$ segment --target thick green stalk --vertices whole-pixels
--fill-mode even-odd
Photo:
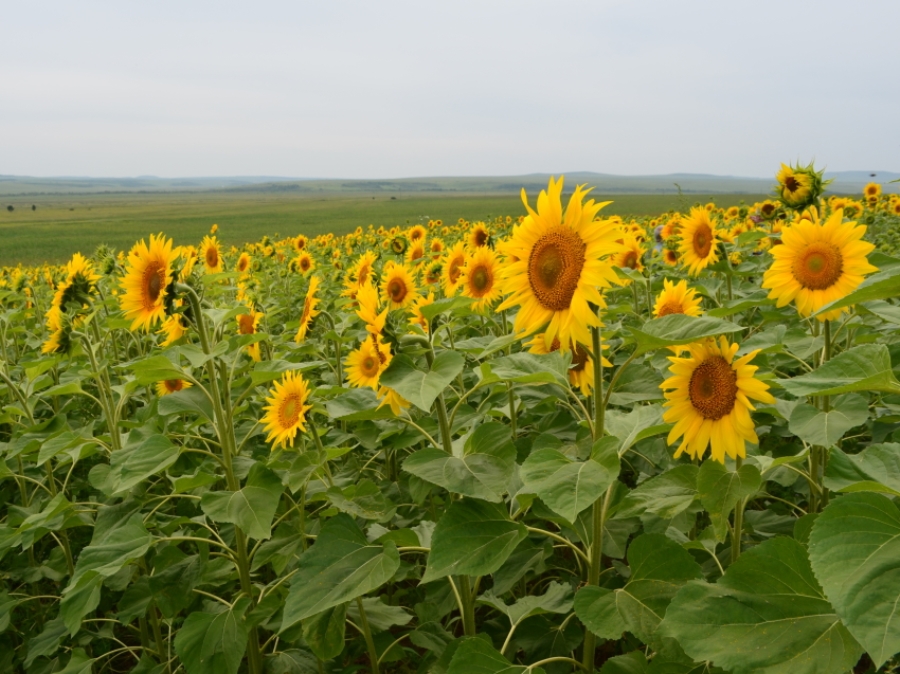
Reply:
[[[462,617],[465,636],[476,636],[476,627],[474,611],[475,605],[475,599],[470,585],[468,576],[459,576],[459,591],[462,604],[463,613]]]
[[[361,598],[357,596],[356,601],[359,612],[362,631],[368,648],[371,670],[372,674],[379,674],[378,655]]]
[[[741,546],[743,526],[743,517],[745,504],[744,499],[740,499],[735,506],[731,540],[731,564],[735,563],[738,559],[741,553]],[[737,456],[736,461],[735,470],[739,471],[742,464],[742,458]]]

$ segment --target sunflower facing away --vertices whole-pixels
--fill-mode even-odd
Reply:
[[[366,330],[372,334],[380,334],[383,330],[385,325],[388,312],[387,307],[379,313],[380,304],[381,304],[378,292],[370,280],[359,288],[356,296],[357,306],[356,313],[366,325]]]
[[[496,253],[488,247],[480,247],[468,257],[460,279],[463,296],[477,300],[472,305],[473,311],[481,311],[489,306],[500,297],[499,265]]]
[[[382,271],[382,295],[383,299],[390,309],[402,309],[411,305],[419,296],[413,276],[409,268],[404,265],[389,262]]]
[[[735,360],[738,344],[730,344],[723,335],[718,342],[711,338],[704,341],[688,345],[689,353],[687,357],[670,356],[672,376],[661,384],[666,400],[663,420],[674,424],[667,441],[671,446],[679,437],[683,440],[675,454],[676,458],[686,452],[694,459],[702,459],[709,445],[714,460],[724,463],[726,455],[733,458],[746,456],[745,442],[759,443],[750,413],[754,408],[750,400],[774,404],[774,399],[768,392],[768,385],[754,377],[757,367],[749,363],[759,351],[755,351]]]
[[[308,385],[300,373],[293,371],[287,371],[280,381],[276,381],[273,388],[269,390],[270,395],[266,400],[265,413],[262,419],[264,430],[268,432],[267,441],[273,442],[273,448],[280,446],[293,445],[298,430],[304,433],[306,421],[306,413],[312,406],[306,404],[309,394]]]
[[[350,353],[345,361],[347,382],[353,387],[369,387],[377,391],[380,374],[385,370],[391,360],[390,346],[381,342],[380,335],[372,334],[362,342],[358,348]]]
[[[696,276],[708,265],[717,262],[719,237],[715,225],[709,217],[709,213],[705,208],[695,207],[690,209],[690,214],[682,219],[682,225],[679,233],[681,238],[679,249],[682,265],[687,268],[691,275]]]
[[[157,394],[160,396],[168,395],[183,390],[192,386],[191,382],[181,379],[172,379],[157,382],[156,387]]]
[[[149,246],[142,240],[133,247],[128,256],[126,272],[121,284],[122,293],[119,297],[120,305],[126,319],[132,320],[131,331],[141,328],[146,331],[157,324],[165,316],[165,303],[172,263],[177,256],[172,247],[172,240],[161,235],[157,236],[151,235]]]
[[[202,241],[200,247],[200,255],[204,262],[206,273],[218,273],[223,271],[223,267],[221,255],[220,244],[215,236],[206,236]]]
[[[519,306],[515,321],[515,332],[522,336],[532,333],[545,326],[545,342],[548,347],[556,338],[567,351],[572,342],[590,343],[590,327],[599,327],[600,321],[591,305],[606,306],[599,290],[617,284],[617,278],[607,257],[620,251],[623,246],[615,241],[622,236],[616,225],[608,221],[595,221],[595,215],[609,202],[597,203],[592,199],[584,203],[587,192],[580,186],[575,188],[564,214],[561,201],[563,178],[556,181],[551,178],[547,191],[542,191],[537,200],[537,211],[530,209],[523,189],[522,198],[529,215],[514,229],[511,240],[503,246],[510,259],[503,269],[503,291],[510,296],[498,307],[499,311]]]
[[[688,287],[687,281],[681,280],[676,284],[668,279],[664,279],[664,290],[657,296],[653,310],[653,316],[657,318],[672,314],[682,314],[694,317],[699,316],[703,313],[700,308],[701,298],[697,296],[696,290]]]
[[[793,300],[801,316],[807,317],[827,304],[853,292],[863,280],[864,275],[878,271],[865,257],[874,249],[874,245],[862,240],[867,228],[852,221],[843,222],[843,210],[836,210],[824,223],[819,221],[817,210],[813,207],[797,221],[782,231],[781,245],[771,247],[770,252],[774,259],[773,264],[764,274],[762,288],[771,290],[768,297],[777,300],[776,305],[781,308]],[[820,321],[837,319],[847,308],[827,312],[817,317]]]
[[[294,341],[298,343],[302,342],[307,336],[312,321],[319,313],[316,307],[320,301],[316,294],[320,281],[319,276],[313,276],[310,280],[309,286],[305,298],[298,331],[295,336]]]
[[[187,330],[183,322],[183,318],[181,314],[176,313],[167,317],[163,322],[161,327],[156,334],[164,335],[164,339],[160,344],[161,347],[167,347],[183,337]]]

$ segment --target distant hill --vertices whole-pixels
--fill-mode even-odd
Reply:
[[[422,193],[517,194],[523,187],[532,194],[546,186],[550,174],[529,174],[516,176],[460,177],[426,177],[391,179],[329,179],[258,176],[167,178],[148,176],[116,178],[64,177],[41,178],[24,176],[0,175],[0,196],[29,196],[63,194],[84,194],[210,192],[277,192],[315,195],[344,194]],[[658,175],[628,176],[589,172],[570,172],[565,174],[569,185],[588,182],[600,194],[672,194],[680,190],[686,194],[763,194],[771,191],[775,179],[684,173]],[[842,171],[827,173],[826,177],[834,179],[830,192],[859,194],[866,183],[873,181],[881,183],[887,192],[900,192],[900,184],[889,185],[890,181],[900,178],[900,173],[877,171]]]

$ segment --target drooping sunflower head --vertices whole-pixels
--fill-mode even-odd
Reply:
[[[720,240],[719,233],[714,222],[710,217],[709,212],[703,208],[695,207],[690,209],[689,215],[682,218],[682,225],[680,231],[681,240],[679,246],[682,265],[688,268],[689,273],[696,276],[708,265],[714,263],[718,260],[718,245]]]
[[[299,343],[306,339],[313,319],[320,313],[316,308],[320,300],[317,296],[317,292],[320,281],[319,276],[313,276],[310,280],[309,286],[305,297],[298,330],[293,341]]]
[[[126,319],[132,320],[131,331],[141,328],[146,331],[158,323],[164,316],[170,277],[172,273],[172,264],[177,255],[172,246],[172,240],[161,235],[157,236],[151,235],[149,246],[142,240],[133,247],[129,254],[125,275],[121,283],[122,294],[118,298]]]
[[[664,290],[657,296],[652,314],[657,318],[672,314],[680,314],[697,317],[703,313],[700,307],[701,299],[693,288],[689,288],[686,280],[681,280],[676,284],[668,279],[664,279]]]
[[[461,280],[462,294],[467,297],[477,300],[472,306],[472,310],[479,311],[489,307],[500,296],[499,267],[497,255],[493,250],[487,247],[477,248],[468,258],[462,272]]]
[[[441,280],[444,293],[446,297],[451,297],[455,295],[459,288],[462,271],[466,261],[466,256],[464,243],[460,241],[455,244],[447,253],[444,258]]]
[[[435,260],[429,264],[425,269],[424,278],[424,282],[429,285],[435,285],[441,282],[444,263],[440,260]]]
[[[379,334],[371,334],[362,342],[358,348],[350,353],[345,361],[346,381],[353,387],[369,387],[377,392],[380,374],[386,369],[392,358],[389,345],[382,342]]]
[[[191,382],[181,379],[172,379],[168,380],[163,380],[156,383],[156,391],[159,396],[165,396],[189,388],[193,385]]]
[[[59,307],[64,313],[68,304],[73,304],[79,307],[90,303],[97,291],[96,285],[101,276],[94,272],[91,261],[76,252],[73,257],[67,264],[65,268],[65,277],[59,285],[53,300],[53,305]]]
[[[383,300],[391,310],[408,308],[419,296],[413,275],[406,265],[390,263],[383,268],[381,282]]]
[[[304,432],[306,425],[306,413],[312,406],[307,404],[309,393],[308,385],[302,375],[295,371],[287,371],[280,381],[276,381],[273,388],[269,390],[270,395],[266,400],[265,413],[262,419],[264,430],[268,432],[267,441],[273,442],[273,448],[288,445],[292,446],[298,432]]]
[[[218,273],[222,271],[223,267],[220,244],[215,236],[206,236],[202,241],[200,247],[200,255],[203,260],[206,273]]]
[[[769,298],[775,300],[778,307],[794,302],[801,316],[807,317],[824,306],[853,292],[862,282],[865,275],[878,270],[867,261],[867,256],[875,247],[862,239],[867,228],[851,221],[843,222],[843,210],[837,210],[821,223],[816,209],[811,209],[804,217],[782,230],[781,245],[771,247],[770,252],[774,259],[772,265],[764,274],[762,288],[770,289]],[[837,319],[848,307],[824,313],[816,317],[821,321]]]
[[[585,202],[588,192],[581,186],[576,187],[564,212],[561,200],[563,178],[557,181],[551,178],[547,191],[541,191],[537,201],[537,210],[530,209],[523,189],[522,198],[529,215],[515,229],[504,250],[513,261],[507,263],[503,270],[503,291],[509,295],[497,310],[520,307],[515,319],[515,332],[523,336],[532,333],[547,325],[545,338],[548,344],[557,338],[567,351],[571,342],[590,343],[590,327],[600,326],[594,307],[606,306],[600,291],[618,282],[608,257],[622,251],[621,235],[613,221],[594,220],[600,209],[610,202],[597,203],[592,199]]]
[[[768,392],[768,385],[754,377],[757,367],[749,364],[759,351],[755,351],[735,360],[739,345],[729,343],[725,337],[720,337],[718,341],[711,339],[689,345],[687,357],[670,357],[672,376],[661,385],[666,397],[664,421],[675,424],[668,435],[668,444],[672,444],[679,438],[683,439],[675,454],[676,458],[686,452],[694,459],[701,459],[709,446],[713,460],[723,463],[726,455],[733,458],[746,456],[746,442],[759,444],[750,412],[754,410],[751,400],[774,404],[774,399]]]

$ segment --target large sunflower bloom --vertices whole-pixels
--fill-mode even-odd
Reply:
[[[750,400],[774,404],[774,399],[768,392],[769,386],[754,377],[757,367],[749,364],[759,351],[755,351],[735,360],[738,344],[730,344],[725,337],[720,337],[718,342],[712,339],[688,345],[689,357],[670,357],[672,376],[661,385],[666,397],[664,420],[674,424],[667,441],[671,446],[679,437],[683,440],[675,454],[676,458],[687,452],[693,459],[702,459],[709,445],[714,460],[724,463],[726,455],[733,458],[746,456],[745,442],[758,443],[758,439],[750,413],[754,408]]]
[[[480,311],[490,306],[501,294],[500,290],[499,273],[500,269],[496,253],[491,249],[485,246],[476,249],[467,259],[465,266],[462,271],[461,282],[462,294],[477,301],[471,306],[474,311]]]
[[[595,221],[595,215],[609,202],[597,203],[592,199],[584,203],[587,192],[580,185],[574,190],[564,214],[561,201],[563,178],[555,181],[551,178],[547,191],[542,191],[537,200],[537,211],[530,209],[523,189],[522,198],[529,215],[513,230],[512,238],[503,247],[509,258],[503,270],[503,291],[510,295],[497,309],[504,310],[519,306],[515,321],[515,332],[523,336],[546,326],[545,341],[548,346],[557,338],[567,351],[571,342],[590,343],[590,327],[599,327],[600,321],[590,303],[602,308],[605,304],[599,289],[610,287],[618,281],[607,256],[619,252],[623,246],[615,241],[622,236],[615,224],[608,221]]]
[[[172,240],[165,237],[151,235],[149,246],[142,240],[133,247],[129,254],[126,272],[121,284],[123,291],[119,298],[121,307],[126,318],[132,320],[131,331],[142,327],[146,332],[164,317],[167,288],[172,270],[171,266],[177,255],[172,246]]]
[[[298,331],[295,336],[294,341],[298,343],[302,342],[307,336],[312,321],[319,313],[316,307],[320,301],[316,294],[320,281],[319,276],[313,276],[310,280],[309,286],[305,297],[303,310],[301,316]]]
[[[268,432],[267,441],[273,442],[273,447],[289,445],[293,446],[294,440],[298,431],[305,432],[306,413],[312,406],[306,404],[309,394],[309,390],[306,382],[300,373],[293,371],[288,371],[281,380],[274,383],[274,388],[270,389],[270,396],[266,399],[265,414],[262,419],[264,430]]]
[[[700,308],[701,298],[697,296],[696,290],[688,287],[687,281],[681,280],[676,284],[668,279],[664,279],[664,289],[656,298],[653,310],[653,316],[657,318],[672,314],[682,314],[694,317],[699,316],[703,313]]]
[[[851,293],[862,283],[864,275],[878,270],[868,262],[866,255],[874,249],[874,245],[862,240],[867,227],[858,225],[854,221],[843,222],[843,210],[837,210],[823,223],[819,221],[817,210],[812,208],[796,222],[782,231],[781,244],[770,249],[774,262],[764,275],[762,287],[770,290],[769,299],[777,299],[776,305],[781,308],[793,300],[800,315],[807,317],[825,305]],[[820,321],[837,319],[847,308],[830,311],[817,317]]]
[[[679,233],[681,238],[679,246],[682,265],[687,268],[690,274],[694,276],[698,275],[703,268],[718,261],[718,252],[717,248],[719,242],[718,231],[709,216],[709,212],[704,208],[696,207],[690,209],[690,215],[682,218],[682,225]]]
[[[346,381],[353,387],[369,387],[377,391],[380,374],[386,369],[392,358],[389,345],[381,342],[380,337],[373,333],[363,341],[358,348],[350,353],[345,361]]]
[[[218,273],[223,271],[220,244],[215,236],[206,236],[202,241],[200,247],[200,254],[203,259],[206,273]]]
[[[382,297],[390,309],[402,309],[411,306],[419,296],[413,276],[409,268],[402,264],[388,263],[382,273]]]

